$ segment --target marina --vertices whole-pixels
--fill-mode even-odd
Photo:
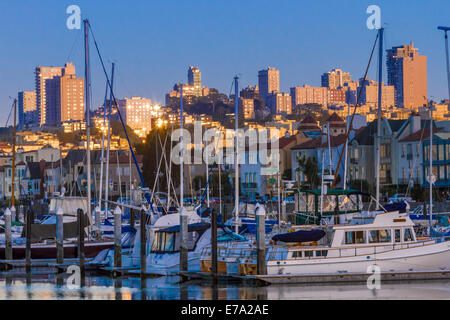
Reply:
[[[6,127],[0,129],[0,300],[178,300],[185,304],[181,315],[213,317],[215,308],[198,309],[194,301],[248,301],[258,304],[272,300],[450,300],[450,108],[450,99],[440,101],[427,91],[427,57],[411,43],[397,46],[390,37],[403,29],[382,24],[376,4],[368,7],[365,13],[374,12],[374,26],[358,37],[358,66],[352,66],[359,80],[351,80],[350,73],[336,68],[321,75],[321,87],[291,86],[289,93],[280,91],[280,71],[272,67],[258,71],[258,85],[248,84],[247,66],[237,64],[224,73],[230,92],[203,86],[199,66],[189,65],[186,84],[177,80],[162,103],[135,94],[153,89],[136,87],[129,72],[140,68],[148,70],[145,78],[159,73],[159,61],[154,59],[160,49],[172,59],[173,69],[192,59],[190,50],[168,50],[160,44],[164,27],[170,29],[172,21],[150,36],[155,47],[147,48],[148,39],[141,40],[142,52],[119,40],[124,31],[131,40],[135,35],[126,23],[115,29],[103,17],[80,15],[78,4],[67,7],[67,29],[77,34],[63,67],[35,67],[35,91],[22,91],[11,99]],[[437,38],[425,37],[434,47],[443,31],[448,85],[450,96],[450,71],[447,33],[450,27],[433,26]],[[128,50],[135,56],[117,60],[114,47]],[[183,46],[178,31],[171,34],[171,41]],[[314,49],[302,46],[291,52],[306,54]],[[77,77],[74,62],[83,66],[82,77]],[[151,57],[145,64],[140,61],[139,55]],[[155,87],[169,80],[161,76]],[[257,306],[268,313],[267,304]]]

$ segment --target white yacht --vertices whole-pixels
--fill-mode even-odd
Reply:
[[[414,224],[407,213],[400,213],[396,211],[379,214],[362,222],[358,219],[353,219],[349,225],[334,225],[317,241],[295,242],[294,235],[285,234],[287,243],[278,241],[267,248],[266,255],[267,274],[271,275],[282,274],[315,274],[354,273],[366,273],[369,265],[377,265],[384,272],[446,270],[450,269],[450,238],[417,238],[414,229]],[[252,254],[240,261],[239,270],[242,275],[256,274],[256,254]]]

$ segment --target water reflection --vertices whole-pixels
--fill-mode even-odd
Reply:
[[[80,286],[72,289],[67,286],[68,273],[55,274],[52,270],[41,270],[28,274],[23,270],[13,270],[8,272],[0,273],[0,299],[29,300],[56,300],[67,299],[108,300],[179,300],[236,300],[316,299],[450,299],[450,280],[446,280],[422,282],[404,282],[382,283],[380,290],[370,290],[363,284],[311,285],[275,285],[263,287],[247,286],[236,284],[225,284],[219,283],[215,285],[207,282],[193,281],[180,283],[179,277],[166,277],[141,279],[137,277],[115,279],[87,274]]]

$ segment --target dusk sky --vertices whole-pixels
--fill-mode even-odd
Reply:
[[[17,97],[18,91],[35,89],[34,70],[37,65],[61,66],[69,60],[75,64],[78,76],[84,77],[83,35],[82,30],[67,30],[66,25],[66,8],[73,3],[80,6],[83,19],[89,19],[109,72],[111,60],[117,63],[115,89],[116,97],[134,96],[150,97],[155,103],[164,103],[164,96],[176,82],[187,82],[187,69],[190,64],[201,69],[203,85],[229,94],[233,75],[238,74],[241,79],[240,87],[257,84],[257,71],[270,66],[280,69],[281,90],[288,93],[290,87],[306,84],[319,87],[321,74],[335,67],[351,73],[353,81],[363,76],[376,31],[366,28],[367,7],[372,4],[380,5],[385,35],[384,48],[412,43],[427,57],[428,81],[428,93],[435,101],[448,97],[443,32],[436,29],[438,25],[450,25],[450,1],[420,1],[416,0],[402,1],[291,1],[245,0],[213,1],[209,0],[143,1],[91,0],[87,1],[35,0],[24,1],[0,0],[0,44],[0,126],[4,126],[12,103],[9,96]],[[92,80],[94,101],[91,108],[96,109],[103,101],[105,81],[93,42],[91,42]],[[370,78],[376,79],[376,59],[371,67]],[[383,73],[386,79],[385,63]]]

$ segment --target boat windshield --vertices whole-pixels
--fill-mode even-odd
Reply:
[[[172,253],[179,252],[180,246],[180,231],[157,231],[155,233],[151,249],[151,253]],[[188,246],[188,251],[194,250],[198,241],[203,233],[203,231],[189,231],[188,234],[187,244]]]

